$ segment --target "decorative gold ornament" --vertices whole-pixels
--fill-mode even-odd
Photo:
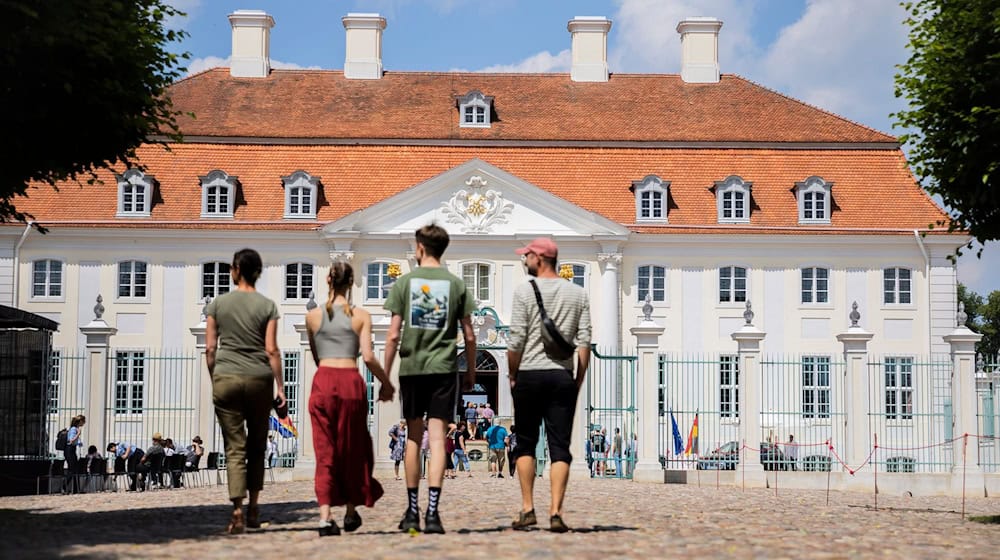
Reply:
[[[574,274],[573,270],[572,265],[568,264],[562,264],[558,273],[560,277],[569,281],[570,281],[574,278]]]
[[[487,211],[483,195],[475,194],[468,197],[469,204],[467,208],[467,213],[473,216],[483,216]]]
[[[387,268],[387,273],[389,277],[394,279],[398,278],[401,274],[401,269],[399,265],[394,263],[390,263]]]

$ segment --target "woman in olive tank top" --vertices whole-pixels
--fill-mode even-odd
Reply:
[[[367,423],[368,405],[367,386],[358,369],[357,358],[359,351],[367,367],[380,382],[379,401],[391,401],[395,390],[373,353],[370,313],[362,309],[354,309],[349,302],[350,290],[354,280],[352,267],[343,261],[332,264],[327,280],[330,290],[328,300],[324,307],[311,310],[305,318],[312,355],[319,367],[314,377],[309,403],[309,409],[316,460],[315,489],[320,509],[319,536],[337,535],[341,531],[331,516],[331,507],[345,505],[344,529],[349,532],[361,527],[362,520],[356,509],[358,505],[372,507],[383,494],[383,488],[373,476],[374,458],[372,442]]]

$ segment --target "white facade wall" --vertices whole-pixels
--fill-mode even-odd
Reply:
[[[13,267],[14,263],[13,254],[13,247],[0,243],[0,305],[13,306],[13,280],[14,276]]]

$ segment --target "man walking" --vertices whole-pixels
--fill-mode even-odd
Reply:
[[[590,358],[591,326],[587,296],[582,288],[559,277],[556,271],[558,248],[553,240],[541,237],[518,251],[532,280],[515,288],[508,351],[509,375],[515,410],[515,423],[518,427],[517,445],[514,452],[522,496],[522,507],[519,518],[512,523],[513,529],[524,529],[537,524],[533,503],[533,489],[536,465],[535,452],[542,420],[544,420],[549,447],[551,488],[550,531],[565,532],[569,530],[562,518],[562,510],[571,461],[570,441],[578,392],[583,383]],[[576,369],[574,378],[574,356]]]
[[[622,465],[623,443],[623,439],[620,432],[620,428],[615,428],[615,433],[612,444],[612,455],[615,461],[616,468],[615,475],[618,479],[623,476]]]
[[[384,355],[384,369],[390,372],[398,352],[400,356],[399,377],[403,414],[408,426],[404,461],[408,498],[408,507],[399,525],[401,531],[420,530],[418,495],[420,475],[420,447],[426,414],[430,452],[429,481],[429,500],[424,521],[424,533],[445,533],[438,511],[446,458],[445,445],[446,425],[454,416],[457,394],[457,329],[461,324],[465,345],[467,370],[463,384],[463,390],[471,390],[475,381],[476,341],[470,317],[476,306],[463,281],[442,267],[440,260],[449,243],[448,232],[433,223],[416,231],[416,257],[418,268],[398,278],[391,289],[384,307],[392,314]]]
[[[505,427],[501,425],[499,420],[496,420],[494,425],[487,429],[485,436],[489,449],[489,458],[488,463],[491,478],[504,478],[503,473],[505,464],[506,444],[508,433]]]

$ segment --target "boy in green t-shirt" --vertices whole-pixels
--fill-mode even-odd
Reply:
[[[384,306],[393,315],[387,337],[384,358],[385,370],[390,372],[398,350],[400,357],[399,377],[403,414],[408,426],[404,459],[408,498],[408,508],[398,527],[401,531],[420,530],[418,495],[420,473],[419,452],[424,429],[424,415],[428,418],[428,432],[431,456],[428,476],[429,486],[429,502],[424,521],[424,533],[444,533],[438,512],[438,506],[446,461],[445,450],[446,425],[456,413],[457,381],[457,332],[461,323],[465,346],[467,369],[462,388],[470,391],[475,383],[476,341],[470,317],[476,306],[463,281],[442,267],[440,260],[449,242],[448,232],[433,223],[416,230],[416,258],[419,268],[395,280]]]

